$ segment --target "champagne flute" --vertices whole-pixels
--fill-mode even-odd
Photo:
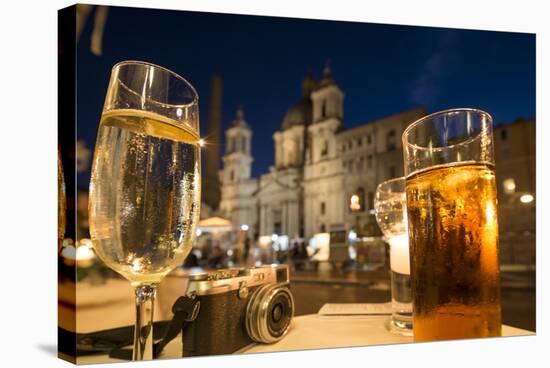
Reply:
[[[136,304],[136,318],[133,355],[134,360],[152,360],[153,342],[152,324],[154,300],[157,286],[164,276],[182,262],[191,250],[199,217],[201,191],[198,103],[198,96],[192,85],[175,73],[162,67],[145,62],[125,61],[113,66],[101,119],[95,148],[90,189],[89,215],[90,231],[95,252],[104,263],[130,281],[135,290]]]

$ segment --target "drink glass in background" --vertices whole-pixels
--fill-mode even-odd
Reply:
[[[388,323],[389,330],[394,333],[406,336],[412,336],[412,302],[410,272],[409,249],[407,230],[407,220],[405,190],[405,178],[401,177],[383,182],[377,186],[374,204],[377,222],[390,247],[391,290],[392,298],[392,315]]]
[[[471,109],[455,109],[440,112],[421,118],[409,126],[403,134],[404,160],[405,167],[409,239],[410,243],[413,299],[413,325],[415,341],[428,341],[496,336],[501,336],[501,317],[498,228],[492,128],[492,118],[487,112]]]
[[[90,186],[89,219],[94,251],[105,264],[129,280],[135,289],[136,303],[136,318],[133,360],[152,360],[153,335],[152,330],[154,299],[157,285],[166,274],[183,262],[192,247],[200,210],[201,186],[199,138],[198,99],[196,91],[185,79],[166,69],[149,63],[129,61],[120,63],[113,67],[96,142]]]

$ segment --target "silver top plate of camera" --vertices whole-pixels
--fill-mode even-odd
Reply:
[[[250,268],[234,268],[222,269],[210,272],[196,274],[187,276],[189,279],[189,285],[187,290],[187,294],[192,295],[210,295],[228,292],[229,291],[238,290],[268,283],[279,283],[284,284],[289,282],[289,270],[287,265],[266,265]]]

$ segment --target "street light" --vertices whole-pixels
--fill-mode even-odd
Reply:
[[[244,231],[248,231],[249,227],[247,224],[242,224],[241,226],[241,230]]]
[[[358,212],[361,208],[360,199],[358,195],[357,194],[353,194],[350,198],[350,210],[353,214],[354,213]],[[358,232],[359,228],[359,216],[358,213],[356,217],[355,215],[355,228]]]
[[[532,194],[528,193],[526,194],[521,195],[520,200],[521,202],[525,204],[529,204],[529,203],[533,202],[534,198],[534,196]]]

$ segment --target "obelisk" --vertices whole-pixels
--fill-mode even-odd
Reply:
[[[203,151],[206,153],[205,173],[203,183],[203,200],[214,212],[218,208],[220,200],[220,183],[218,173],[220,169],[221,123],[222,125],[222,80],[220,75],[216,73],[211,77],[211,85],[209,111],[206,141],[206,145]]]

